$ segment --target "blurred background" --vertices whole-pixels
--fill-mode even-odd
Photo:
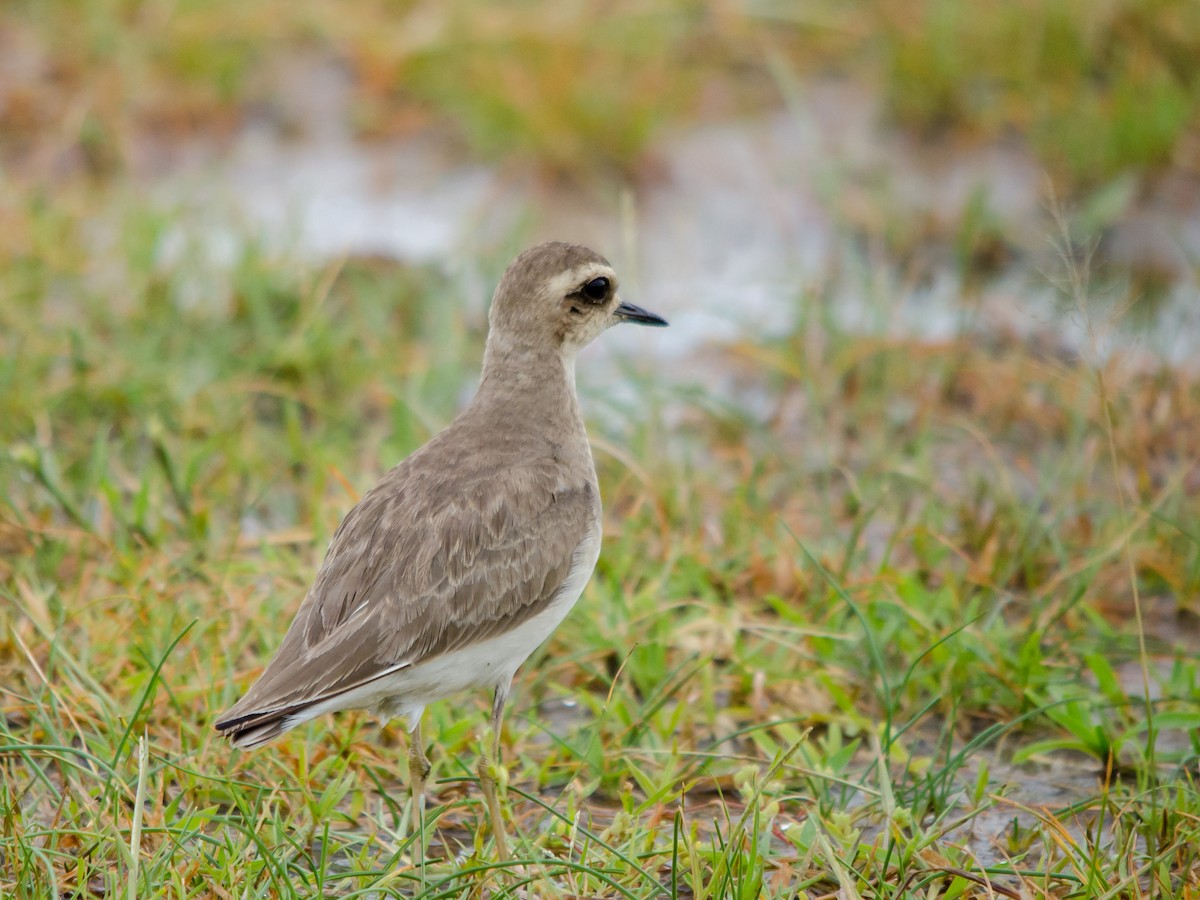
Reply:
[[[669,318],[668,330],[616,329],[584,353],[578,377],[606,503],[604,555],[580,606],[521,673],[504,738],[517,847],[571,864],[536,870],[555,896],[685,896],[881,896],[1191,896],[1200,879],[1200,129],[1200,4],[1193,0],[755,0],[490,3],[468,0],[5,0],[0,6],[0,776],[0,895],[207,895],[210,884],[279,895],[427,888],[407,865],[402,739],[353,715],[318,721],[259,754],[235,754],[210,729],[278,643],[342,515],[379,475],[445,425],[474,391],[494,282],[515,252],[543,238],[586,242],[614,261],[625,297]],[[427,896],[478,896],[495,887],[481,828],[470,767],[487,699],[428,710],[437,822]]]
[[[451,270],[498,262],[536,238],[567,237],[597,245],[623,267],[644,300],[678,319],[670,349],[687,350],[706,338],[795,328],[800,296],[821,294],[851,323],[871,318],[863,297],[885,291],[889,327],[937,339],[969,326],[1020,333],[1046,331],[1075,344],[1071,323],[1050,322],[1063,277],[1063,253],[1088,257],[1089,300],[1110,304],[1096,319],[1146,328],[1149,348],[1183,362],[1200,336],[1196,271],[1200,243],[1200,8],[1189,0],[1028,0],[970,9],[952,0],[821,2],[362,2],[14,0],[0,14],[0,148],[7,198],[0,248],[9,260],[30,254],[34,230],[21,199],[42,191],[101,192],[100,219],[134,194],[173,223],[148,250],[162,266],[188,256],[220,263],[248,241],[310,262],[349,257],[436,263]],[[218,308],[229,294],[208,270],[188,289]]]

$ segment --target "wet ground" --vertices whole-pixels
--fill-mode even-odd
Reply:
[[[150,184],[165,204],[181,208],[179,235],[166,254],[197,247],[218,259],[231,255],[233,236],[248,233],[308,260],[364,255],[440,265],[464,278],[482,313],[488,281],[463,260],[502,256],[538,239],[569,239],[602,248],[624,274],[629,293],[672,320],[669,332],[626,338],[631,353],[678,361],[711,341],[787,333],[816,305],[848,329],[938,340],[965,332],[1049,335],[1068,352],[1102,356],[1115,351],[1145,360],[1192,364],[1200,327],[1200,187],[1181,175],[1149,185],[1118,183],[1060,212],[1077,241],[1071,248],[1077,260],[1091,247],[1085,318],[1078,301],[1061,290],[1070,274],[1056,247],[1059,237],[1051,185],[1031,154],[1018,144],[922,143],[882,126],[875,102],[863,89],[839,83],[817,83],[795,98],[790,108],[759,119],[698,126],[662,139],[652,149],[638,187],[584,186],[545,179],[532,171],[465,161],[445,138],[430,134],[371,144],[357,141],[349,124],[350,81],[333,65],[299,67],[279,108],[251,124],[221,150],[198,146],[164,155]]]

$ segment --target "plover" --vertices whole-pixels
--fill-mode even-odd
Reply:
[[[420,723],[426,705],[472,688],[493,688],[490,759],[485,748],[478,769],[500,858],[508,858],[495,781],[503,709],[517,668],[555,629],[578,599],[598,560],[601,540],[601,507],[596,472],[575,388],[576,352],[617,322],[665,326],[662,317],[620,299],[616,274],[604,257],[582,246],[556,242],[539,245],[519,255],[504,272],[492,300],[481,380],[476,396],[449,426],[394,468],[353,507],[335,533],[318,574],[273,659],[247,693],[215,725],[239,747],[257,747],[308,720],[328,712],[365,708],[385,720],[399,716],[408,720],[410,785],[417,813],[430,767],[422,746]]]

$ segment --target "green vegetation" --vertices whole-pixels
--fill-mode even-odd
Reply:
[[[16,0],[0,10],[0,32],[18,59],[0,90],[0,133],[17,145],[57,122],[49,137],[55,150],[77,146],[80,162],[93,169],[118,168],[137,154],[129,131],[227,134],[248,111],[270,106],[281,81],[318,59],[337,58],[353,73],[358,127],[366,135],[404,131],[432,123],[447,126],[475,150],[498,157],[520,156],[573,176],[604,169],[635,173],[648,141],[666,125],[778,106],[780,73],[825,73],[872,82],[882,89],[886,112],[906,126],[969,138],[1023,134],[1064,190],[1103,184],[1129,171],[1178,166],[1195,171],[1195,142],[1200,139],[1200,7],[1191,0],[1027,0],[976,7],[952,0],[702,4],[674,1],[563,4],[542,0],[500,5],[471,0],[365,0],[349,6],[327,0],[183,0],[167,4],[120,0]]]
[[[840,886],[851,896],[984,896],[986,881],[1064,896],[1175,894],[1200,871],[1197,674],[1193,599],[1200,593],[1200,508],[1193,452],[1200,435],[1200,382],[1166,371],[1144,374],[1057,360],[1015,343],[919,345],[839,332],[815,295],[810,319],[787,341],[714,351],[759,414],[671,385],[643,384],[651,405],[612,410],[581,374],[588,408],[624,425],[596,435],[609,520],[602,566],[580,607],[524,672],[506,738],[510,803],[522,867],[507,878],[576,895],[792,896],[797,883],[817,897]],[[53,207],[29,197],[26,252],[11,256],[0,283],[0,542],[2,891],[11,896],[138,893],[203,896],[239,886],[286,896],[403,888],[431,898],[498,886],[472,770],[486,697],[430,709],[437,822],[424,871],[414,867],[405,822],[402,738],[353,715],[316,722],[262,753],[234,753],[210,728],[277,642],[340,515],[377,474],[447,421],[474,375],[483,334],[457,284],[433,273],[354,260],[314,272],[248,249],[226,270],[190,258],[160,261],[171,220],[132,206],[102,260],[90,252],[87,207],[66,197]],[[1068,799],[1042,807],[1022,785],[1038,771],[1013,766],[1063,747],[1083,763]],[[965,850],[974,822],[1000,833],[986,863]],[[685,415],[668,430],[657,406]],[[209,286],[203,303],[188,302],[196,282]]]
[[[704,351],[726,394],[636,371],[638,404],[598,390],[579,365],[607,509],[601,566],[575,612],[520,674],[503,738],[516,866],[497,869],[473,772],[489,698],[435,705],[426,718],[435,795],[422,866],[408,825],[404,736],[356,714],[322,719],[253,754],[233,751],[210,727],[276,647],[341,516],[378,475],[449,420],[474,382],[484,335],[477,291],[440,271],[359,258],[307,267],[246,242],[221,261],[121,177],[147,128],[171,136],[219,133],[271,96],[272,67],[333,53],[354,71],[357,121],[365,136],[445,122],[489,156],[525,155],[558,172],[633,171],[653,129],[709,113],[774,104],[777,78],[820,70],[882,80],[896,118],[960,132],[1020,127],[1078,185],[1153,169],[1195,137],[1200,25],[1187,2],[1023,3],[956,14],[956,3],[873,0],[799,8],[763,3],[744,11],[669,4],[485,9],[482,4],[23,0],[0,8],[0,48],[25,47],[0,92],[0,597],[0,896],[418,896],[807,897],[1183,897],[1200,890],[1200,468],[1200,378],[1194,373],[1061,353],[1003,336],[927,343],[841,329],[832,289],[796,298],[807,314],[794,333],[767,343],[725,343]],[[1064,246],[1063,299],[1084,320],[1099,313]],[[958,249],[965,269],[991,237],[984,214],[965,210]]]
[[[1200,6],[1187,0],[1127,0],[1099,5],[1082,0],[1029,0],[975,7],[948,0],[930,0],[917,4],[881,0],[868,4],[879,15],[879,35],[889,107],[898,119],[928,128],[966,128],[991,136],[1010,128],[1029,137],[1050,170],[1068,182],[1095,183],[1131,169],[1164,166],[1185,153],[1184,142],[1200,128]]]

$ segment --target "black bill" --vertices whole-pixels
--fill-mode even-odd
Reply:
[[[627,302],[621,302],[614,311],[614,315],[619,321],[658,327],[664,327],[669,324],[664,318],[643,308]]]

